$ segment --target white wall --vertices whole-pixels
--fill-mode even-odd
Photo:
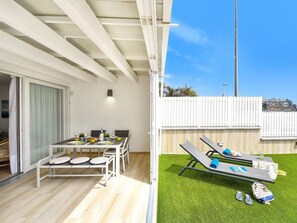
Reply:
[[[129,143],[131,152],[138,152],[149,151],[149,137],[148,133],[150,125],[150,101],[149,76],[140,76],[137,84],[133,83],[125,77],[120,77],[117,84],[112,84],[102,80],[98,81],[100,83],[92,84],[81,83],[71,86],[70,91],[70,134],[73,135],[74,133],[87,132],[90,134],[91,129],[105,129],[112,135],[115,129],[129,129],[131,134],[130,143]],[[113,89],[113,98],[107,98],[107,89]]]
[[[9,84],[0,84],[0,130],[3,131],[8,131],[9,121],[9,119],[7,118],[3,118],[1,117],[2,105],[2,100],[9,100]]]

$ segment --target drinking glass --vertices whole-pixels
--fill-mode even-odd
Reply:
[[[74,134],[74,140],[78,140],[78,133],[76,131]]]

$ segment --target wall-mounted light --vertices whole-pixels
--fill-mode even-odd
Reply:
[[[107,97],[113,97],[113,90],[112,89],[108,89],[107,92]]]

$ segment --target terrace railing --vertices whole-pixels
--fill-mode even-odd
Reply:
[[[297,112],[263,112],[262,125],[262,138],[268,138],[266,139],[273,138],[296,138],[297,136]]]
[[[261,129],[261,137],[264,139],[274,139],[297,138],[297,112],[262,112],[262,97],[200,97],[168,97],[160,98],[162,117],[161,123],[163,129],[206,129],[229,128],[245,129],[246,128],[257,128]]]
[[[235,128],[241,127],[248,128],[259,128],[261,124],[262,102],[262,97],[200,97],[165,97],[161,99],[162,107],[162,127],[165,128],[226,128],[224,127]]]

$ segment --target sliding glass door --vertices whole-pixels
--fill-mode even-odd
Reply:
[[[66,128],[64,128],[66,122],[64,122],[66,109],[65,104],[66,96],[65,98],[66,88],[60,86],[32,80],[26,81],[25,88],[27,105],[25,110],[26,121],[24,125],[26,126],[25,143],[25,172],[35,167],[37,162],[41,159],[49,155],[49,145],[62,140],[64,137]]]
[[[51,87],[39,85],[39,84],[30,83],[30,165],[35,164],[39,160],[49,155],[48,150],[48,145],[61,140],[63,136],[63,109],[62,90]]]

